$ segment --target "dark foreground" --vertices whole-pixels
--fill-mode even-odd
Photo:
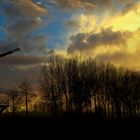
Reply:
[[[78,140],[82,138],[86,140],[91,139],[98,139],[103,138],[101,139],[106,139],[108,138],[113,140],[116,139],[122,139],[127,140],[128,138],[133,140],[138,139],[140,139],[140,121],[139,119],[135,120],[121,120],[115,121],[111,120],[105,121],[96,121],[91,118],[76,118],[71,117],[67,118],[1,118],[0,121],[0,128],[1,136],[13,138],[18,138],[19,140],[24,138],[26,139],[30,138],[31,139],[37,138],[39,140],[53,139],[54,137],[56,140],[61,139],[59,140],[63,139],[67,140],[68,139],[72,139],[76,138]]]

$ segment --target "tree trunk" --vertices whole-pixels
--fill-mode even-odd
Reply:
[[[28,117],[28,96],[26,92],[26,117]]]
[[[15,117],[15,98],[13,96],[13,102],[12,107],[13,113],[13,117]]]

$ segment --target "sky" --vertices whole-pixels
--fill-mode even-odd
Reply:
[[[13,86],[25,77],[29,78],[32,82],[38,79],[41,66],[45,64],[49,55],[59,54],[65,56],[65,57],[74,55],[79,54],[84,58],[92,58],[98,61],[108,62],[113,64],[117,66],[122,66],[134,70],[140,70],[140,38],[140,0],[0,0],[0,41],[5,40],[10,40],[17,41],[21,49],[21,53],[17,53],[1,58],[0,59],[0,87],[7,87],[13,85]]]

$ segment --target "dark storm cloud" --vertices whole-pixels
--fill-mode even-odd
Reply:
[[[80,51],[84,51],[84,50],[93,48],[99,46],[104,45],[104,46],[108,45],[109,46],[116,45],[120,46],[121,45],[125,45],[127,43],[127,39],[129,39],[132,35],[132,33],[127,31],[125,32],[118,31],[114,32],[111,28],[106,28],[108,29],[102,29],[101,32],[97,33],[92,33],[88,34],[84,33],[80,33],[76,35],[73,35],[70,39],[71,43],[68,48],[68,52],[70,53],[76,51],[76,50]]]

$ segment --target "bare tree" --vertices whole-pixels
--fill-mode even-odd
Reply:
[[[110,64],[98,63],[94,60],[90,59],[86,60],[80,60],[76,58],[71,58],[67,59],[55,57],[50,59],[50,63],[42,69],[42,76],[40,82],[41,91],[43,92],[47,101],[50,105],[52,109],[52,114],[57,112],[61,113],[64,108],[67,113],[70,112],[77,113],[81,114],[88,111],[93,112],[100,118],[101,117],[105,119],[120,119],[123,117],[127,118],[130,117],[136,117],[140,110],[140,93],[139,95],[140,90],[139,86],[140,80],[140,73],[132,71],[125,69],[116,68],[116,67]]]
[[[29,96],[33,95],[32,94],[32,91],[29,81],[25,80],[23,80],[19,86],[19,90],[20,94],[24,96],[25,98],[25,105],[26,117],[28,117],[29,113],[28,106]]]
[[[15,117],[16,110],[17,108],[17,103],[18,105],[20,98],[21,100],[21,95],[20,97],[19,93],[17,89],[11,89],[9,90],[8,91],[8,97],[12,102],[12,107],[13,117]]]

